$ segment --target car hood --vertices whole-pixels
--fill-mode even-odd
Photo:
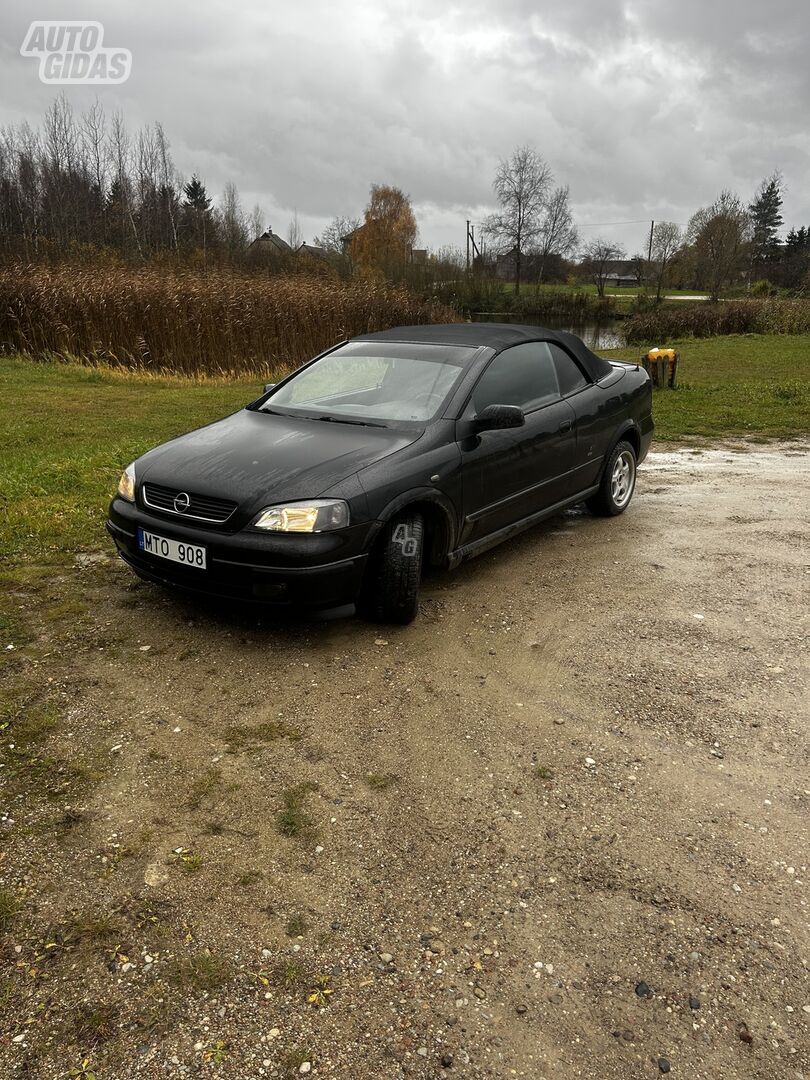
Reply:
[[[422,432],[325,422],[246,409],[161,445],[144,455],[136,464],[137,479],[208,496],[236,500],[241,506],[258,501],[275,501],[318,497],[348,476],[415,441]]]

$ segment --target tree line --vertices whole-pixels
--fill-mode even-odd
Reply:
[[[39,130],[25,122],[0,129],[0,254],[30,262],[96,259],[104,251],[129,264],[168,260],[182,264],[258,264],[280,270],[334,270],[347,276],[354,270],[394,280],[411,258],[418,228],[409,198],[395,186],[374,184],[362,219],[336,215],[312,246],[325,258],[316,264],[309,257],[296,212],[282,236],[265,229],[265,215],[258,205],[246,213],[234,183],[228,182],[216,204],[199,175],[181,176],[172,159],[169,142],[161,123],[146,125],[132,135],[119,112],[108,117],[99,103],[76,115],[63,95],[49,107]],[[260,238],[272,240],[268,244],[253,245]],[[303,250],[304,259],[293,257]]]
[[[108,249],[126,260],[148,260],[165,253],[188,258],[236,257],[264,226],[260,208],[245,214],[234,184],[228,183],[216,207],[199,177],[181,178],[172,159],[168,140],[161,123],[148,124],[133,135],[127,129],[120,112],[108,117],[99,102],[77,116],[63,95],[49,107],[39,130],[25,122],[0,129],[0,244],[5,254],[36,261],[77,256],[88,250]]]
[[[0,254],[33,262],[81,258],[96,259],[106,250],[125,263],[170,260],[192,265],[227,263],[248,266],[262,250],[271,253],[276,267],[287,270],[297,265],[288,255],[306,248],[296,214],[292,217],[282,243],[253,244],[259,237],[280,239],[265,231],[265,216],[258,205],[246,213],[234,184],[228,182],[216,203],[199,176],[182,177],[173,162],[168,139],[160,122],[129,132],[120,113],[107,116],[99,102],[77,115],[62,95],[49,107],[38,130],[25,123],[0,128]],[[563,281],[573,276],[593,279],[601,295],[616,264],[624,260],[637,269],[638,284],[657,289],[680,286],[701,289],[716,297],[729,284],[766,292],[777,286],[792,289],[810,288],[810,228],[793,229],[782,239],[783,179],[778,172],[766,178],[748,203],[729,190],[693,214],[686,228],[667,221],[655,223],[647,250],[627,259],[625,248],[600,236],[583,242],[573,216],[568,185],[557,182],[550,166],[535,149],[523,145],[498,164],[492,186],[498,209],[486,221],[472,271],[487,274],[496,269],[519,289],[524,282]],[[420,285],[457,278],[466,265],[460,251],[448,250],[424,256],[420,266],[413,265],[418,226],[409,197],[392,185],[373,185],[362,219],[337,215],[314,241],[322,263],[298,262],[307,270],[331,268],[344,276],[359,273]]]
[[[784,240],[779,236],[782,225],[783,179],[778,171],[763,180],[748,205],[733,191],[723,190],[714,203],[695,211],[685,228],[669,220],[653,224],[647,251],[628,259],[624,246],[600,236],[581,243],[570,211],[568,186],[555,187],[549,164],[531,147],[521,146],[499,164],[492,187],[500,209],[484,222],[485,233],[495,254],[508,258],[516,293],[527,278],[540,282],[549,263],[556,260],[555,271],[574,269],[593,280],[601,296],[617,263],[628,262],[639,286],[654,287],[659,300],[663,286],[703,289],[715,299],[726,286],[743,286],[764,294],[780,286],[790,289],[810,289],[810,228],[791,229]]]

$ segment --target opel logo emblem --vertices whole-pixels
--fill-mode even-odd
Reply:
[[[173,501],[174,508],[177,513],[183,513],[187,512],[190,506],[190,496],[184,492],[180,492],[175,497]]]

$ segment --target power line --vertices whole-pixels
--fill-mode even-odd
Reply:
[[[608,222],[598,223],[583,223],[578,226],[584,228],[591,227],[602,227],[635,224],[645,223],[650,219],[639,219],[631,221]]]
[[[645,224],[652,219],[636,219],[632,221],[593,223],[576,223],[578,228],[618,226],[633,224]],[[669,222],[669,219],[661,219],[684,228],[688,227],[688,223]],[[484,228],[486,224],[485,222],[470,222],[479,228]]]
[[[638,219],[631,221],[627,221],[600,223],[577,223],[579,228],[617,226],[635,224],[646,224],[650,219]],[[686,227],[686,223],[671,222],[682,227]]]

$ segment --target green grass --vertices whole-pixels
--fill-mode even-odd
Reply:
[[[790,438],[810,433],[810,335],[731,335],[660,343],[675,347],[680,353],[677,390],[655,390],[653,408],[657,439],[678,441],[694,436],[710,437],[751,436],[766,438]],[[603,353],[609,357],[636,360],[642,355],[642,347],[631,346]]]
[[[207,768],[199,776],[195,778],[191,786],[186,802],[188,808],[194,810],[199,809],[204,801],[218,791],[223,783],[223,777],[220,769],[212,766]]]
[[[522,281],[519,297],[515,293],[514,282],[490,282],[476,290],[473,282],[459,297],[464,310],[497,314],[508,312],[513,320],[519,321],[521,317],[532,320],[549,320],[570,319],[573,324],[592,320],[599,322],[618,316],[628,316],[636,314],[645,297],[655,298],[655,287],[634,286],[628,287],[607,286],[603,297],[599,298],[596,286],[592,283],[567,284],[553,283],[537,284],[531,281]],[[654,310],[687,308],[695,305],[683,304],[683,298],[698,297],[706,295],[692,290],[672,289],[662,291],[662,304]]]
[[[303,839],[314,839],[317,834],[313,820],[304,809],[304,802],[308,794],[318,788],[314,782],[303,782],[292,788],[286,789],[282,795],[284,807],[276,816],[277,830],[286,837],[297,837]]]
[[[212,992],[221,988],[234,974],[229,960],[206,951],[176,958],[168,968],[167,977],[169,982],[187,993],[191,990]]]
[[[0,358],[0,399],[3,403],[0,450],[0,559],[20,558],[41,563],[59,562],[76,551],[107,547],[103,526],[104,512],[124,466],[146,450],[160,442],[229,413],[258,396],[262,387],[254,381],[196,383],[186,379],[150,378],[58,363],[35,363],[23,358]]]
[[[574,285],[569,285],[562,283],[542,283],[539,287],[540,293],[566,291],[574,293],[582,293],[592,296],[597,296],[597,288],[594,283],[582,282]],[[608,284],[605,289],[606,293],[618,294],[621,298],[634,299],[639,294],[644,294],[655,297],[656,293],[656,286],[647,286],[618,287]],[[707,296],[706,290],[696,290],[662,287],[662,296]],[[521,292],[526,291],[536,292],[538,288],[535,282],[523,280],[521,284]],[[514,282],[502,282],[503,292],[514,292]]]
[[[117,1005],[108,1002],[92,1001],[79,1003],[72,1012],[68,1021],[66,1035],[70,1043],[74,1043],[83,1047],[91,1047],[112,1037],[116,1032],[120,1010]]]

